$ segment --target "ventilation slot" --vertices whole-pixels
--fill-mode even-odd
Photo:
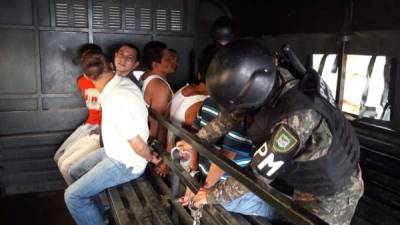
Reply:
[[[76,27],[86,27],[87,25],[87,10],[86,5],[83,1],[79,1],[74,3],[72,8],[73,14],[73,26]]]
[[[56,22],[56,26],[58,26],[63,27],[68,26],[68,4],[66,3],[57,2],[55,5]]]
[[[105,22],[104,17],[104,7],[101,5],[94,5],[93,8],[93,27],[100,28],[104,27]]]
[[[121,21],[120,8],[116,6],[111,6],[108,8],[109,16],[109,27],[112,28],[120,28],[121,26]]]
[[[152,27],[151,24],[152,19],[151,14],[151,9],[147,8],[141,8],[140,11],[140,29],[145,30],[151,30]]]
[[[135,29],[136,27],[136,15],[135,8],[125,8],[125,21],[126,29]]]
[[[122,27],[121,26],[121,16],[120,1],[106,1],[96,0],[93,4],[93,27],[98,28],[113,28],[113,29]]]
[[[55,18],[56,26],[59,27],[87,27],[87,6],[85,1],[80,1],[77,0],[73,1],[56,1],[55,4]]]
[[[170,30],[173,31],[182,31],[182,15],[180,10],[171,10],[170,13]]]
[[[167,29],[167,11],[163,9],[157,9],[156,12],[156,28],[157,30],[166,31]]]

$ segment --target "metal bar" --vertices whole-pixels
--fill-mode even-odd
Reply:
[[[325,65],[326,59],[328,55],[329,54],[324,54],[320,62],[320,64],[318,69],[318,73],[321,77],[322,76],[323,70]]]
[[[205,211],[206,215],[210,214],[214,216],[211,217],[214,222],[214,223],[224,225],[239,225],[238,221],[229,213],[219,205],[215,205],[211,206],[205,207]],[[168,156],[169,155],[163,154],[162,156],[164,161],[165,161],[170,168],[174,171],[176,175],[181,177],[181,181],[184,183],[195,193],[199,190],[201,186],[200,185],[195,179],[191,177],[189,173],[183,169],[180,165],[177,165],[170,160]],[[160,152],[165,152],[160,149],[159,148]]]
[[[171,184],[172,198],[175,199],[179,197],[179,191],[180,181],[180,177],[176,174],[172,174],[171,177]],[[174,210],[172,210],[171,217],[174,224],[180,224],[179,219],[179,217],[176,211]]]
[[[339,109],[343,109],[342,108],[343,101],[344,87],[346,76],[346,71],[347,57],[346,53],[349,40],[349,36],[345,35],[342,38],[342,43],[340,47],[340,52],[338,55],[339,68],[337,84],[336,91],[336,105],[337,103]]]
[[[251,174],[246,173],[237,165],[230,160],[224,157],[220,154],[210,150],[214,148],[210,145],[205,143],[201,144],[200,139],[179,127],[173,124],[158,113],[150,110],[151,114],[166,128],[185,140],[202,155],[214,163],[226,172],[239,181],[255,194],[273,207],[282,215],[295,224],[327,224],[327,223],[289,199],[280,192],[268,185],[257,181]]]
[[[218,205],[216,205],[207,208],[214,208],[217,210],[208,209],[208,211],[214,215],[219,218],[213,218],[218,220],[220,224],[222,220],[223,225],[224,224],[242,224],[240,221],[246,221],[243,217],[242,215],[236,214],[236,216],[234,216],[230,213],[225,210],[222,206]],[[174,164],[170,159],[167,154],[162,154],[163,159],[167,164],[175,173],[177,175],[181,177],[181,181],[190,184],[190,186],[197,187],[194,189],[190,188],[193,192],[197,192],[200,185],[197,181],[190,176],[188,172],[187,172],[179,165]],[[269,223],[265,223],[262,225],[270,225]],[[160,152],[166,152],[160,149],[159,153]],[[239,218],[239,221],[238,220],[237,218]]]
[[[35,81],[36,83],[37,107],[35,111],[41,111],[43,110],[42,97],[42,85],[41,81],[42,77],[41,78],[40,55],[40,33],[38,29],[39,25],[38,18],[38,7],[39,7],[37,2],[33,0],[32,4],[33,20],[34,32],[34,48],[35,60],[35,74],[36,78]]]
[[[366,77],[366,81],[364,87],[363,94],[362,92],[362,97],[360,103],[360,115],[365,109],[369,90],[370,82],[372,74],[376,59],[376,55],[375,55],[373,56],[372,56],[369,62],[369,64],[367,70]]]
[[[151,177],[156,184],[160,189],[163,194],[168,198],[171,203],[171,204],[177,212],[180,217],[182,223],[186,225],[192,225],[193,223],[193,219],[184,208],[182,205],[177,202],[176,201],[172,196],[171,192],[167,185],[162,179],[161,177],[153,173],[151,174],[152,176]]]
[[[87,8],[88,12],[87,16],[88,26],[88,38],[89,43],[93,43],[94,39],[93,28],[93,0],[88,0],[87,3]]]

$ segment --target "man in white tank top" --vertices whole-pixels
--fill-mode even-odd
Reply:
[[[168,74],[174,73],[174,71],[169,52],[167,47],[163,42],[153,41],[146,44],[143,53],[143,59],[149,71],[142,75],[141,79],[143,83],[142,89],[145,101],[149,108],[167,117],[169,116],[170,108],[170,103],[173,96],[173,92],[166,78]],[[165,144],[167,135],[166,129],[161,126],[157,121],[157,120],[149,116],[149,120],[150,136]],[[159,174],[163,176],[167,174],[167,168],[164,168]]]

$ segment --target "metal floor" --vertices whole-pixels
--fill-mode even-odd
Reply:
[[[66,207],[64,202],[63,191],[58,191],[54,192],[36,193],[10,196],[0,198],[0,225],[73,225],[75,224]]]

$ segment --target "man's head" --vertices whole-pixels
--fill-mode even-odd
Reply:
[[[114,56],[114,61],[116,72],[118,75],[122,76],[126,76],[132,71],[139,65],[140,57],[140,52],[138,47],[130,43],[124,43],[119,46],[116,50]]]
[[[178,53],[175,49],[170,48],[168,50],[170,55],[172,66],[175,74],[176,70],[177,71],[180,61]]]
[[[95,44],[89,43],[87,43],[79,47],[78,51],[78,55],[80,59],[81,58],[84,52],[88,51],[89,50],[93,51],[102,52],[102,51],[101,47]]]
[[[238,40],[228,44],[216,53],[207,71],[206,81],[208,92],[215,101],[226,110],[230,111],[238,108],[253,109],[259,107],[271,99],[278,85],[278,81],[276,73],[276,67],[273,62],[273,58],[267,48],[256,42],[247,40]]]
[[[81,62],[82,68],[86,76],[91,80],[92,80],[98,90],[101,92],[107,83],[113,76],[113,68],[112,64],[106,57],[103,53],[96,51],[91,50],[87,50],[82,54],[81,58]]]
[[[157,41],[153,41],[146,44],[143,51],[143,58],[144,62],[148,68],[150,70],[161,75],[166,75],[170,74],[174,72],[174,70],[169,51],[167,47],[164,43]]]
[[[227,16],[223,16],[216,19],[213,24],[211,30],[211,35],[214,40],[218,43],[222,45],[226,45],[227,44],[233,40],[235,36],[233,30],[233,24],[232,20],[228,17]]]
[[[96,52],[100,52],[101,54],[102,50],[101,47],[95,44],[89,43],[87,43],[82,45],[78,48],[77,53],[77,58],[80,62],[82,61],[82,57],[85,52],[90,50],[91,51]]]

